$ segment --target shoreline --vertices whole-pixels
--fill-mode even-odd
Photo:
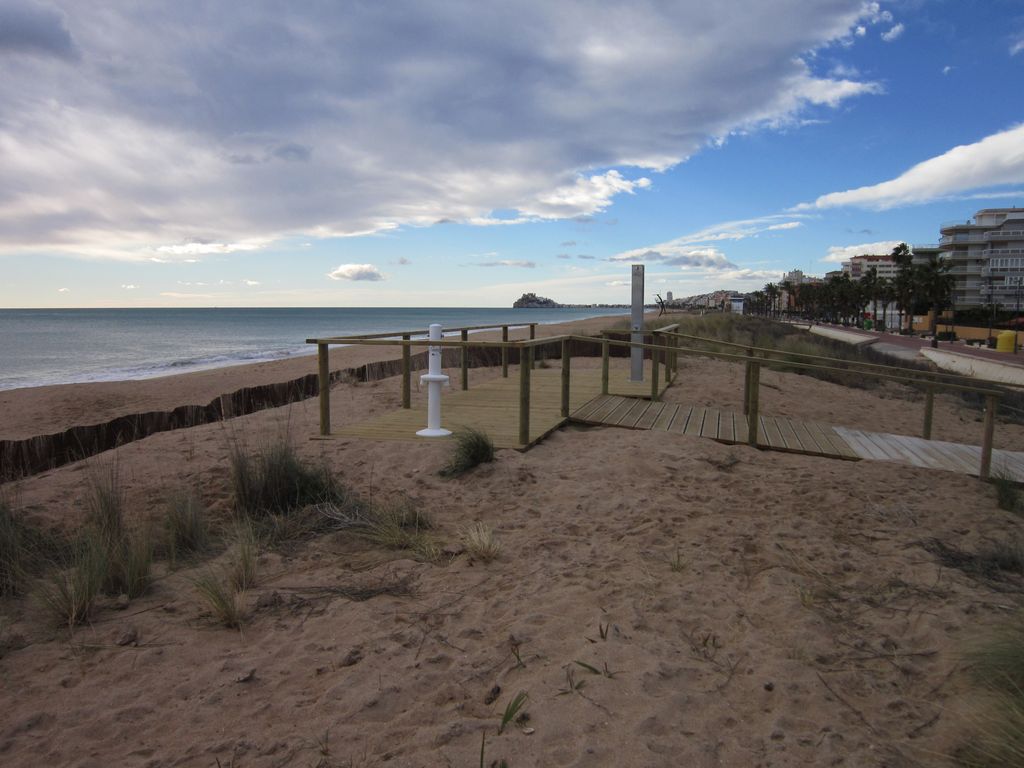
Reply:
[[[137,379],[56,384],[0,390],[0,440],[24,440],[57,433],[75,427],[103,423],[118,418],[159,411],[170,411],[183,406],[197,406],[245,388],[283,384],[317,372],[317,358],[315,353],[272,360],[223,366],[208,369]],[[353,346],[331,347],[331,371],[359,367],[366,364],[396,359],[396,350],[389,347]],[[603,315],[560,323],[537,324],[537,337],[557,336],[570,330],[589,334],[602,329],[623,315]],[[479,341],[500,340],[500,331],[482,331],[471,334]],[[527,338],[526,326],[510,329],[510,340]]]

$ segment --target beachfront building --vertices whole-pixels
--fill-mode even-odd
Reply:
[[[868,274],[869,270],[874,266],[878,278],[883,278],[894,281],[898,272],[898,265],[893,259],[892,255],[864,255],[853,256],[850,260],[842,263],[842,272],[847,275],[853,280],[858,281]]]
[[[984,209],[978,211],[971,220],[944,224],[940,229],[941,238],[938,247],[941,258],[950,262],[954,283],[953,302],[958,308],[987,305],[993,303],[1008,307],[1015,306],[1019,282],[1024,275],[1024,207]]]

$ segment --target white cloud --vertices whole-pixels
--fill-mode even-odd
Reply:
[[[66,293],[70,292],[70,288],[62,287],[57,289],[57,292],[62,293]]]
[[[138,286],[133,284],[121,284],[121,288],[125,290],[135,290],[139,287]]]
[[[833,263],[840,263],[848,260],[855,256],[864,255],[889,255],[895,247],[899,245],[901,241],[876,241],[878,242],[856,244],[845,246],[830,246],[827,255],[819,261]]]
[[[368,264],[343,264],[326,275],[333,280],[366,281],[380,281],[385,279],[384,275],[374,265]]]
[[[905,30],[903,23],[898,23],[887,31],[881,34],[881,39],[885,42],[893,42],[901,36]]]
[[[531,269],[536,267],[536,262],[525,260],[492,260],[494,261],[478,262],[473,264],[473,266],[484,267],[504,267],[527,268]]]
[[[778,270],[773,271],[767,270],[753,270],[744,268],[724,271],[715,275],[716,279],[724,281],[729,280],[738,280],[775,281],[779,279],[781,274]]]
[[[942,72],[943,75],[947,75],[951,73],[953,71],[954,67],[951,65],[947,65],[943,67]]]
[[[809,65],[813,52],[886,15],[881,9],[844,1],[729,0],[727,12],[703,2],[651,3],[628,7],[613,0],[531,0],[509,5],[443,0],[354,5],[294,4],[283,18],[277,2],[254,0],[243,7],[181,0],[173,13],[160,4],[112,3],[99,13],[89,4],[54,0],[55,13],[36,15],[33,55],[18,56],[16,75],[0,79],[0,190],[0,253],[55,252],[90,258],[179,260],[251,250],[281,237],[353,237],[446,220],[492,225],[592,215],[651,184],[644,172],[668,168],[734,132],[797,125],[857,96],[880,92],[878,85],[855,78],[822,76]]]
[[[720,268],[726,269],[734,267],[721,252],[713,248],[700,249],[695,246],[725,241],[736,241],[756,237],[765,232],[790,230],[802,226],[801,215],[795,214],[779,214],[750,219],[723,222],[658,244],[637,248],[614,255],[609,260],[615,262],[632,262],[650,260],[664,261],[677,257],[707,256],[712,258]]]
[[[241,242],[237,243],[195,242],[181,244],[160,246],[155,249],[158,253],[174,256],[189,256],[213,254],[227,254],[236,252],[257,250],[262,247],[264,243]]]
[[[1024,51],[1024,37],[1023,37],[1012,44],[1009,50],[1009,55],[1014,56],[1020,52]]]
[[[247,279],[243,279],[242,283],[243,282],[246,286],[253,287],[261,285],[260,281],[256,281]]]
[[[1024,123],[1002,132],[987,137],[973,144],[957,146],[941,155],[919,163],[894,179],[877,184],[820,196],[812,203],[804,203],[794,207],[796,211],[831,208],[851,205],[874,209],[886,209],[901,205],[921,203],[978,190],[1024,182]]]

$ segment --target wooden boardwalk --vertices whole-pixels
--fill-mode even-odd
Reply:
[[[469,390],[445,389],[442,398],[442,425],[448,429],[471,427],[486,432],[497,447],[524,450],[563,425],[568,420],[561,416],[561,370],[557,364],[549,369],[536,369],[531,372],[530,403],[530,442],[526,445],[519,443],[519,376],[517,367],[512,367],[508,378],[495,378],[476,385],[471,384]],[[407,409],[402,409],[332,431],[330,435],[317,439],[356,438],[394,440],[425,440],[414,433],[426,426],[426,401]],[[593,368],[572,368],[570,394],[570,414],[601,394],[601,370]],[[648,361],[644,382],[629,382],[625,369],[613,367],[610,373],[609,390],[621,395],[629,395],[630,403],[649,402],[638,398],[650,397],[650,365]],[[457,371],[451,381],[457,382]]]
[[[725,443],[747,443],[749,435],[746,417],[742,414],[712,408],[636,400],[632,398],[609,395],[599,396],[572,413],[571,418],[577,422],[640,429],[650,429],[713,439]],[[853,448],[828,425],[763,415],[759,418],[758,445],[776,450],[857,461],[860,457]]]
[[[981,447],[891,434],[874,433],[817,423],[763,415],[759,417],[758,446],[774,450],[852,460],[876,460],[975,475],[980,471]],[[709,438],[728,444],[747,443],[748,429],[745,415],[712,408],[640,401],[633,398],[609,395],[596,397],[572,413],[572,421],[637,429],[649,429]],[[1024,483],[1024,453],[993,449],[992,472]]]

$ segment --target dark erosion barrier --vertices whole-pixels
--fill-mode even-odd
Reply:
[[[183,405],[168,411],[157,411],[120,416],[103,423],[69,428],[61,432],[17,440],[0,440],[0,482],[6,482],[36,474],[104,452],[157,433],[212,423],[316,397],[319,392],[317,374],[310,374],[287,382],[243,388],[229,394],[220,395],[205,405]],[[331,381],[375,381],[399,375],[402,369],[402,360],[387,360],[331,372]],[[500,365],[500,349],[469,349],[470,368]],[[460,350],[448,348],[444,350],[443,363],[446,368],[460,366]],[[413,370],[426,369],[428,364],[426,351],[410,356]],[[517,361],[519,350],[510,350]]]

